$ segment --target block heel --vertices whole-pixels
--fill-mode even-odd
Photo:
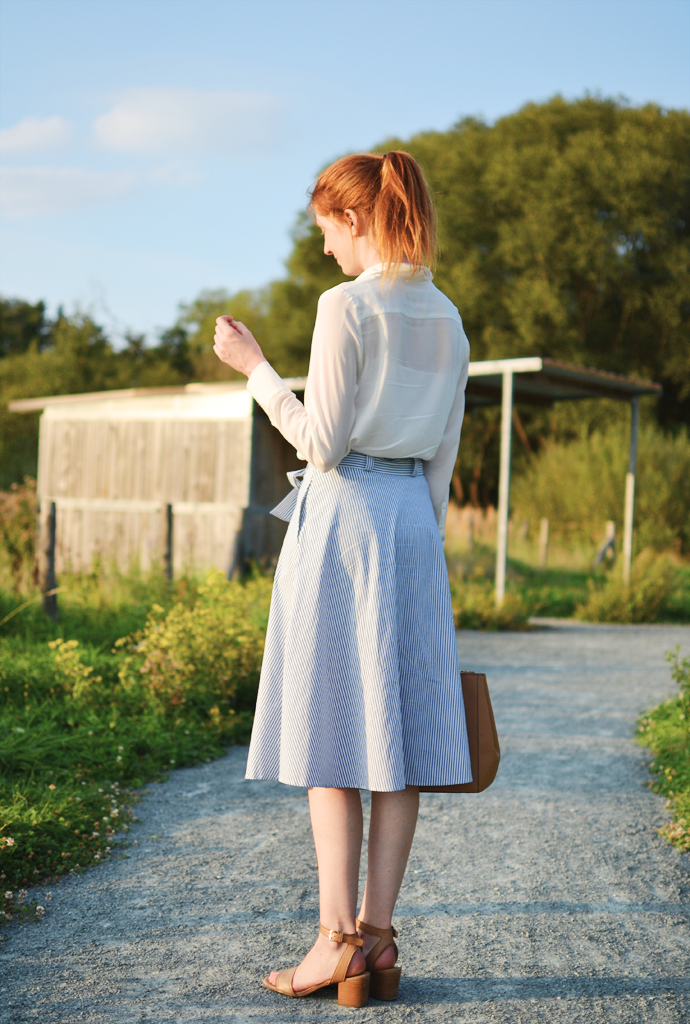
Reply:
[[[374,966],[383,952],[392,946],[395,952],[396,961],[399,953],[394,939],[398,937],[398,933],[394,928],[380,929],[357,919],[356,924],[359,933],[376,936],[379,940],[372,948],[366,956],[366,966],[371,975],[370,988],[370,996],[376,999],[390,1001],[398,998],[401,973],[401,968],[397,967],[378,969]]]
[[[347,975],[352,958],[357,950],[363,945],[363,940],[356,934],[349,934],[326,928],[320,924],[320,934],[326,937],[332,942],[345,944],[345,948],[333,974],[329,980],[306,989],[295,992],[293,982],[296,967],[279,972],[274,983],[267,976],[263,982],[264,987],[274,992],[293,998],[305,997],[319,990],[337,984],[338,1004],[342,1006],[359,1008],[367,1005],[369,997],[370,973],[368,968],[357,974]]]
[[[387,1001],[395,1000],[398,998],[401,973],[401,967],[394,967],[392,968],[372,971],[369,992],[371,998]]]
[[[338,996],[337,1001],[340,1006],[358,1008],[364,1007],[368,1004],[370,993],[370,974],[368,971],[363,974],[352,976],[343,981],[338,984]]]

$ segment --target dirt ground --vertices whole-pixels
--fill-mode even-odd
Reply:
[[[175,771],[168,782],[148,787],[131,838],[138,842],[103,866],[54,886],[50,914],[40,922],[13,929],[0,951],[0,1022],[197,1022],[206,1024],[350,1021],[590,1024],[690,1021],[690,859],[665,844],[655,832],[669,814],[647,787],[646,753],[631,740],[637,714],[674,691],[663,653],[678,643],[690,651],[690,627],[612,627],[554,623],[529,634],[458,634],[461,664],[487,671],[504,755],[496,784],[481,796],[425,794],[410,864],[397,911],[403,974],[400,1001],[348,1011],[326,996],[289,1001],[260,987],[267,970],[296,964],[314,938],[318,919],[315,863],[304,790],[242,780],[246,749],[237,748],[216,763]]]

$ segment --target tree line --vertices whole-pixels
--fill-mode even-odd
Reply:
[[[643,417],[668,433],[690,423],[690,112],[591,97],[569,102],[557,96],[544,104],[530,104],[492,124],[466,117],[447,132],[423,132],[407,140],[389,139],[375,151],[404,148],[420,161],[434,190],[439,214],[441,252],[434,280],[460,309],[475,359],[539,355],[658,381],[665,387],[662,399],[644,400]],[[344,279],[333,259],[323,256],[321,234],[304,213],[297,221],[284,277],[255,291],[202,293],[154,343],[132,334],[118,351],[104,331],[87,313],[46,318],[44,305],[3,298],[0,308],[0,487],[35,471],[37,417],[8,414],[6,401],[14,397],[227,379],[233,374],[216,360],[210,347],[216,315],[228,312],[250,325],[276,369],[284,375],[306,375],[317,300],[322,291]],[[550,410],[517,408],[515,468],[527,465],[547,442],[563,441],[619,424],[628,413],[621,402],[570,403]],[[498,452],[497,411],[484,409],[467,418],[454,486],[456,498],[482,504],[495,501]]]

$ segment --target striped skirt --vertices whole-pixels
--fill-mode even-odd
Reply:
[[[472,781],[455,633],[445,558],[421,460],[378,460],[352,451],[337,467],[325,474],[307,466],[276,570],[257,705],[246,774],[248,779],[267,779],[304,787],[349,787],[377,791],[396,791],[408,785],[449,785]]]

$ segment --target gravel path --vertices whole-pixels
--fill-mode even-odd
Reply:
[[[401,935],[403,983],[399,1002],[348,1011],[329,998],[286,1000],[260,988],[267,969],[295,964],[314,937],[318,911],[314,860],[305,792],[274,784],[243,782],[244,747],[213,764],[176,771],[168,782],[148,788],[128,855],[54,886],[51,914],[40,923],[17,928],[0,951],[0,1021],[106,1022],[113,1024],[146,1021],[266,1024],[336,1021],[531,1022],[613,1024],[687,1022],[690,1018],[690,934],[687,898],[690,887],[690,859],[667,846],[654,832],[667,816],[663,801],[646,789],[645,753],[630,740],[637,714],[673,691],[663,653],[678,642],[690,650],[689,627],[611,627],[563,624],[528,634],[458,634],[462,665],[488,672],[504,757],[496,784],[482,796],[426,795],[396,919]]]

